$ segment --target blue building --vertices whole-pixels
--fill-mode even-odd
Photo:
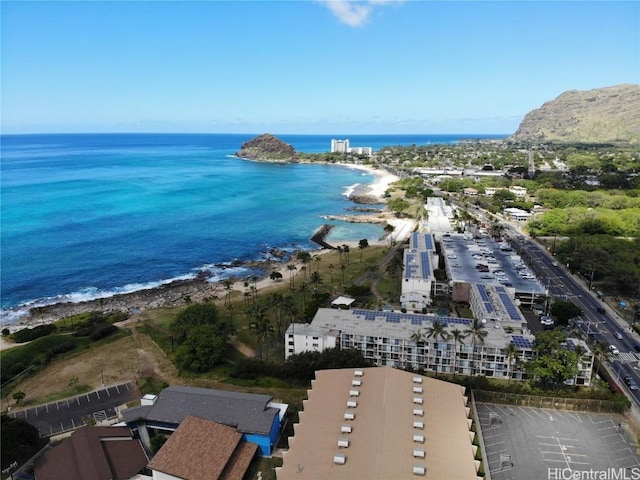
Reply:
[[[150,439],[157,433],[173,432],[187,416],[193,416],[236,428],[244,440],[257,444],[260,456],[270,456],[278,440],[283,426],[288,405],[273,402],[273,397],[266,395],[179,386],[170,386],[162,391],[158,396],[148,395],[143,398],[140,406],[126,409],[122,413],[125,422],[133,432],[138,434],[143,443],[150,449]]]

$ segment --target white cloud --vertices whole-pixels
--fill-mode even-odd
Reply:
[[[345,0],[318,0],[323,4],[342,22],[353,27],[360,27],[366,23],[374,9],[383,6],[399,3],[404,0],[369,0],[365,1]]]

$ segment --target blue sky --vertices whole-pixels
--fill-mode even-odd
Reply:
[[[625,1],[387,1],[188,1],[38,2],[2,0],[1,8],[1,133],[80,132],[168,132],[357,134],[364,133],[513,133],[528,112],[570,89],[585,90],[625,83],[640,83],[640,1]]]

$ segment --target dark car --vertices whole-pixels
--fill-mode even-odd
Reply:
[[[636,344],[635,343],[634,348],[635,351],[640,353],[640,344]]]
[[[602,314],[606,314],[606,310],[605,309],[603,306],[599,306],[596,308],[598,313]]]
[[[627,376],[623,378],[626,385],[627,385],[630,390],[638,390],[638,386],[634,379],[630,376]]]

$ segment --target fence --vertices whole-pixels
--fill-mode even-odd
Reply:
[[[475,402],[513,405],[537,408],[594,412],[601,413],[625,413],[626,407],[619,403],[607,400],[554,397],[510,393],[479,390],[474,390]]]

